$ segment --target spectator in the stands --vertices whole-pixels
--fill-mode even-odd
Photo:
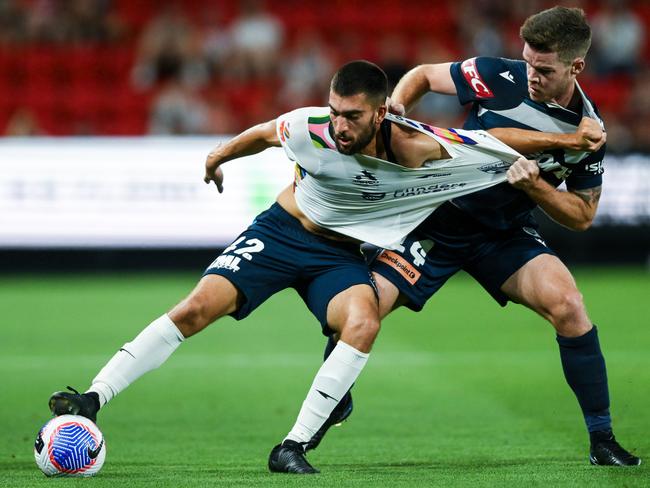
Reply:
[[[274,75],[278,65],[279,53],[284,40],[284,29],[279,19],[265,9],[262,0],[242,0],[239,16],[234,20],[231,26],[231,32],[233,44],[233,56],[231,68],[241,78],[257,78]]]
[[[300,106],[319,105],[323,103],[322,94],[326,92],[334,65],[328,47],[315,33],[310,31],[302,34],[295,40],[293,49],[289,53],[282,72],[284,80],[281,96],[284,107],[280,112]]]
[[[132,79],[136,88],[141,89],[149,88],[166,77],[168,79],[167,67],[174,65],[178,71],[177,82],[194,87],[200,86],[206,83],[208,79],[208,72],[205,60],[202,55],[200,39],[181,7],[175,3],[164,5],[161,12],[150,20],[141,35],[138,44],[135,63],[132,72]]]
[[[626,122],[625,126],[631,131],[633,138],[633,149],[640,152],[650,153],[650,67],[646,66],[638,69],[633,78],[632,86],[628,102],[627,112],[625,112],[626,118]]]
[[[505,53],[504,41],[502,34],[505,30],[506,19],[509,19],[510,2],[505,2],[501,0],[465,0],[460,6],[462,17],[459,22],[459,33],[466,46],[466,50],[476,56],[501,56]],[[468,21],[462,19],[472,19]]]
[[[0,2],[0,46],[21,43],[26,41],[28,37],[27,26],[27,15],[25,11],[21,6],[17,0],[5,0]]]
[[[103,0],[52,0],[31,2],[25,7],[27,35],[28,39],[41,43],[55,43],[59,44],[82,43],[104,43],[118,40],[124,32],[124,25],[113,12],[110,2]]]
[[[180,135],[203,134],[208,133],[210,128],[210,108],[195,92],[193,88],[181,82],[181,72],[182,66],[178,59],[170,58],[162,58],[159,67],[159,75],[163,87],[153,101],[151,107],[149,125],[149,133],[157,135]]]
[[[34,113],[30,109],[22,107],[18,109],[13,113],[8,122],[5,131],[5,136],[18,137],[44,135],[44,132],[40,126]]]
[[[381,37],[378,48],[378,65],[383,69],[387,76],[390,93],[400,79],[408,70],[411,66],[407,58],[408,46],[403,34],[399,33],[392,33]]]
[[[199,24],[196,27],[200,37],[201,48],[203,56],[207,62],[211,76],[221,78],[229,76],[233,45],[232,36],[229,27],[223,19],[223,12],[218,5],[211,5],[205,7],[198,20]]]
[[[591,23],[593,30],[593,52],[591,58],[596,70],[600,74],[607,75],[616,73],[633,74],[639,66],[646,33],[644,26],[637,14],[631,9],[627,0],[603,0],[601,9],[595,14]]]

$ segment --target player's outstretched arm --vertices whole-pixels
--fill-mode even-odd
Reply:
[[[390,103],[389,110],[393,113],[403,115],[409,111],[419,100],[423,96],[429,91],[442,94],[456,95],[456,88],[451,75],[450,69],[451,63],[441,63],[439,64],[428,64],[420,65],[412,69],[403,76],[396,86],[390,98]]]
[[[570,189],[566,192],[558,190],[539,176],[539,168],[536,161],[520,158],[506,172],[507,181],[516,188],[522,190],[546,212],[553,220],[570,229],[578,231],[583,231],[589,228],[596,214],[601,191],[601,186],[582,190]]]
[[[599,150],[606,141],[606,134],[596,120],[584,116],[576,132],[567,134],[559,133],[549,133],[511,128],[492,128],[487,131],[495,137],[519,152],[525,154],[531,154],[542,150],[559,149],[592,152]]]
[[[204,180],[208,185],[212,180],[216,185],[220,194],[223,190],[223,174],[220,166],[226,162],[235,159],[256,154],[270,147],[279,147],[281,146],[276,130],[276,121],[272,120],[252,127],[241,133],[226,143],[217,145],[208,155],[206,159]]]

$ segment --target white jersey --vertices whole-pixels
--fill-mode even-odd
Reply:
[[[276,128],[281,144],[289,158],[296,163],[295,198],[299,208],[313,223],[330,230],[381,247],[393,249],[436,208],[446,201],[505,181],[505,171],[521,155],[484,131],[467,131],[459,129],[442,129],[390,114],[386,115],[387,120],[419,131],[437,140],[450,155],[450,159],[431,161],[418,168],[407,168],[379,158],[359,154],[345,155],[338,152],[330,132],[329,107],[309,107],[295,110],[278,117]]]

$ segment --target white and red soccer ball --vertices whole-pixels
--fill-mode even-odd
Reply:
[[[106,454],[106,446],[103,435],[95,423],[85,417],[74,415],[62,415],[52,419],[43,426],[37,435],[34,447],[34,454],[37,465],[46,476],[59,476],[82,477],[92,476],[98,473],[104,463]]]

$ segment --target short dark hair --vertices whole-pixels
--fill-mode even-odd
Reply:
[[[585,57],[591,43],[591,29],[586,19],[584,11],[579,8],[570,8],[556,6],[528,17],[520,29],[520,37],[535,50],[548,53],[556,52],[560,60],[566,63],[570,63],[577,57]]]
[[[384,71],[378,66],[373,63],[363,60],[357,60],[348,63],[341,67],[335,74],[331,82],[331,90],[341,96],[351,96],[362,93],[374,102],[378,104],[384,103],[388,94],[388,86],[387,77]]]

